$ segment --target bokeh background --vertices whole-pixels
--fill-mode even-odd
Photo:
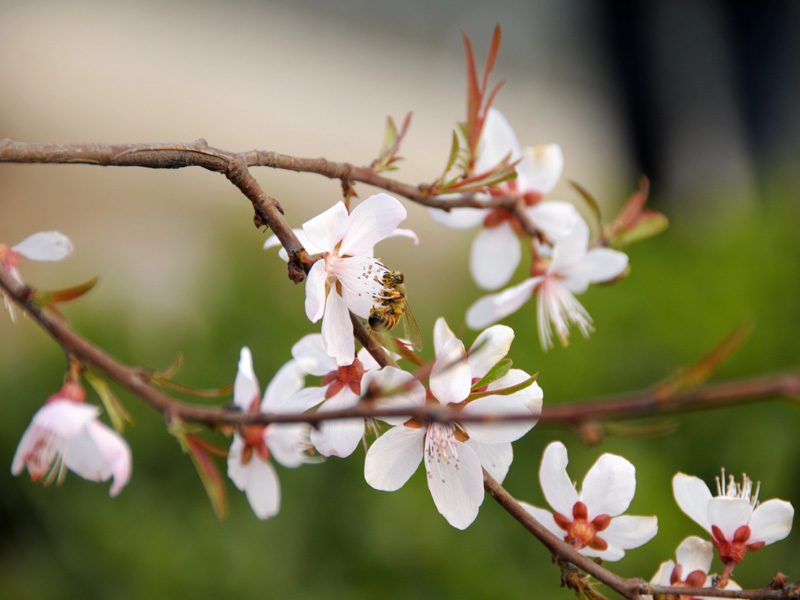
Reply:
[[[581,204],[566,182],[572,178],[594,192],[610,218],[646,172],[653,180],[652,203],[672,220],[667,233],[630,248],[631,276],[617,285],[594,288],[580,298],[596,322],[597,334],[544,355],[539,348],[532,304],[506,321],[518,332],[511,354],[516,366],[538,373],[548,404],[642,389],[694,361],[743,320],[756,324],[748,343],[715,375],[716,380],[796,370],[800,359],[800,213],[798,171],[800,152],[800,4],[793,2],[730,3],[720,0],[626,3],[573,0],[473,2],[272,1],[264,2],[1,2],[0,10],[0,137],[43,142],[179,142],[204,137],[212,146],[239,151],[255,148],[369,164],[381,145],[385,116],[415,111],[398,178],[413,183],[434,180],[448,155],[451,128],[465,115],[462,30],[471,35],[481,65],[495,22],[504,30],[494,81],[507,80],[496,102],[527,146],[558,141],[566,157],[565,178],[552,196]],[[134,478],[118,498],[109,500],[106,487],[70,475],[63,486],[45,488],[8,472],[16,445],[31,416],[62,381],[65,359],[57,346],[30,322],[0,319],[0,458],[0,596],[11,598],[568,598],[546,551],[488,498],[476,522],[464,532],[454,530],[436,513],[421,473],[393,495],[374,491],[362,479],[363,454],[295,470],[280,469],[284,500],[279,517],[260,523],[231,484],[229,519],[217,522],[191,463],[164,429],[162,418],[134,398],[119,394],[137,422],[124,432],[134,452]],[[77,252],[64,264],[24,264],[27,281],[46,289],[101,277],[97,290],[64,311],[76,329],[126,363],[163,369],[181,352],[186,363],[177,380],[207,389],[233,381],[240,346],[251,346],[262,386],[286,359],[295,340],[316,330],[302,312],[304,289],[287,281],[284,263],[260,249],[266,235],[253,227],[250,205],[220,176],[200,170],[158,171],[55,165],[0,165],[0,240],[11,245],[35,230],[60,229],[72,237]],[[516,497],[543,505],[536,475],[543,446],[558,438],[570,448],[570,474],[577,482],[602,451],[623,454],[637,466],[638,489],[630,513],[659,515],[659,536],[613,566],[620,575],[650,577],[685,536],[702,532],[674,506],[669,480],[679,469],[712,482],[720,467],[763,481],[761,497],[800,501],[800,416],[795,402],[776,401],[661,420],[626,422],[624,432],[587,448],[571,430],[537,427],[519,443],[506,486]],[[431,326],[440,314],[462,331],[464,310],[481,294],[467,275],[467,256],[473,233],[437,229],[422,208],[409,204],[408,226],[418,230],[421,245],[389,240],[378,249],[385,262],[406,272],[414,309],[429,346]],[[297,226],[339,199],[339,185],[318,176],[260,170],[255,175]],[[745,587],[762,586],[777,569],[800,578],[800,539],[797,533],[748,557],[734,577]],[[653,424],[670,434],[643,436]]]

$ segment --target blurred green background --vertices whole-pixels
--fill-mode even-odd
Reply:
[[[480,63],[495,21],[505,27],[496,80],[508,80],[497,101],[525,145],[559,140],[566,155],[565,179],[576,179],[598,196],[610,218],[632,190],[647,158],[635,148],[619,80],[609,79],[594,45],[604,24],[587,2],[500,3],[493,9],[438,5],[414,12],[345,2],[338,10],[310,0],[294,6],[278,3],[195,4],[47,4],[0,3],[0,73],[8,84],[0,92],[0,136],[29,141],[186,141],[202,135],[213,145],[237,151],[253,147],[367,163],[380,146],[384,116],[416,111],[399,178],[412,183],[437,177],[448,150],[450,127],[463,116],[463,70],[459,27],[473,36]],[[449,598],[567,598],[547,552],[488,497],[476,522],[463,533],[450,527],[434,508],[421,471],[397,493],[376,492],[363,481],[363,449],[348,459],[280,471],[282,513],[262,523],[231,484],[229,519],[218,523],[193,468],[154,411],[120,392],[136,423],[124,433],[134,452],[133,479],[117,499],[108,499],[107,485],[88,483],[71,473],[62,487],[43,487],[0,468],[0,596],[23,598]],[[750,340],[714,375],[716,380],[796,370],[800,361],[800,249],[795,112],[776,106],[784,132],[765,152],[744,134],[747,112],[734,110],[730,81],[700,78],[713,94],[697,93],[665,120],[651,201],[672,220],[667,233],[630,248],[631,276],[616,285],[595,287],[580,298],[597,324],[593,338],[541,354],[531,303],[506,321],[518,334],[510,355],[517,367],[538,373],[546,403],[560,403],[643,388],[697,359],[745,319],[756,324]],[[58,227],[74,239],[77,253],[62,265],[23,264],[23,274],[34,285],[53,289],[100,275],[98,289],[63,311],[78,331],[125,363],[164,369],[180,351],[186,362],[176,380],[201,389],[232,382],[241,345],[250,345],[263,388],[299,338],[318,329],[303,316],[304,289],[288,282],[283,261],[259,249],[266,236],[252,227],[250,207],[222,177],[199,170],[164,172],[72,166],[0,165],[0,240],[13,244],[31,232]],[[729,409],[671,417],[664,425],[676,431],[659,437],[609,437],[598,447],[585,447],[570,430],[538,426],[515,446],[515,462],[504,485],[518,498],[543,506],[537,475],[542,450],[551,440],[562,439],[570,451],[570,476],[579,482],[601,452],[617,452],[636,464],[638,488],[630,514],[659,515],[660,534],[611,568],[620,575],[650,577],[684,537],[702,532],[674,504],[669,481],[679,469],[712,483],[721,468],[762,481],[761,498],[800,499],[797,406],[784,400]],[[430,329],[438,315],[463,332],[463,312],[480,294],[468,276],[467,259],[474,232],[442,231],[419,207],[409,206],[409,226],[419,231],[421,245],[392,239],[377,248],[385,263],[406,272],[411,300],[431,357]],[[0,455],[7,466],[32,415],[62,381],[65,359],[57,346],[30,322],[0,320],[0,393],[6,412],[0,423]],[[296,226],[339,199],[339,185],[318,177],[260,170],[255,174]],[[796,580],[800,571],[800,547],[796,531],[788,539],[748,556],[734,574],[742,587],[762,587],[778,568]],[[702,24],[714,31],[713,1],[672,13],[678,23],[694,23],[704,41],[669,73],[714,72],[715,37],[702,34]],[[553,197],[580,202],[564,181]],[[24,63],[14,49],[29,48]]]

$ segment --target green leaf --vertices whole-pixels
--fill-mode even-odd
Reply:
[[[483,392],[476,392],[469,395],[468,400],[471,401],[480,398],[493,395],[510,395],[528,387],[534,383],[538,377],[538,373],[516,385],[505,388]]]
[[[598,201],[596,199],[591,193],[578,183],[570,179],[569,183],[579,194],[583,199],[589,208],[590,208],[593,215],[596,220],[595,224],[594,231],[600,231],[602,226],[602,216]]]
[[[99,278],[95,277],[74,287],[51,291],[41,291],[36,293],[34,300],[38,305],[47,306],[52,304],[69,302],[76,299],[84,295],[92,289],[96,284]]]
[[[506,375],[511,368],[513,363],[511,359],[505,358],[500,361],[479,381],[472,385],[472,390],[478,389]]]
[[[444,173],[447,173],[452,167],[455,163],[458,157],[460,149],[460,145],[457,133],[453,130],[452,138],[452,142],[450,154]]]
[[[630,229],[623,231],[611,240],[613,246],[621,247],[650,238],[662,232],[668,228],[669,224],[668,218],[661,213],[653,211],[653,212],[644,217]]]
[[[131,416],[126,410],[114,393],[110,386],[106,380],[86,370],[84,376],[100,398],[115,430],[122,433],[126,422],[132,424],[133,420]]]
[[[382,149],[381,156],[387,153],[394,145],[397,139],[398,134],[397,131],[396,126],[392,118],[389,116],[387,120],[384,143],[384,148]]]

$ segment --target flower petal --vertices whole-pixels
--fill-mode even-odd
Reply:
[[[373,488],[384,491],[395,491],[401,488],[416,470],[423,458],[423,444],[425,433],[425,428],[411,428],[400,425],[391,429],[374,441],[367,452],[365,462],[365,480]]]
[[[306,280],[306,291],[305,308],[307,316],[311,322],[316,323],[323,315],[325,310],[327,274],[324,260],[317,260],[308,272]]]
[[[289,400],[304,387],[305,373],[302,363],[292,359],[288,361],[280,368],[267,386],[260,408],[262,412],[293,412],[296,408],[289,405]]]
[[[435,356],[443,353],[445,347],[450,341],[456,337],[443,317],[439,317],[436,321],[434,327],[434,331],[433,335]]]
[[[705,573],[708,573],[713,559],[713,544],[696,536],[689,536],[682,541],[676,550],[676,555],[677,563],[682,565],[684,576],[696,570],[701,570]]]
[[[465,444],[475,452],[479,459],[481,465],[498,483],[502,484],[513,460],[513,451],[511,443],[487,444],[481,443],[469,438]]]
[[[109,465],[113,482],[109,491],[110,497],[116,497],[128,482],[130,478],[132,467],[132,452],[127,442],[114,430],[99,421],[90,421],[87,427],[87,432],[91,437],[103,458]],[[68,468],[73,468],[68,464]]]
[[[311,441],[322,456],[331,456],[346,457],[352,454],[364,436],[365,426],[363,417],[353,419],[339,419],[324,421],[316,428],[311,431]],[[348,409],[358,404],[359,398],[349,388],[345,387],[336,394],[326,400],[319,409],[319,413]]]
[[[337,369],[335,362],[330,358],[325,350],[324,343],[321,334],[308,334],[295,343],[291,350],[293,358],[300,362],[308,374],[316,376],[324,376],[329,372]]]
[[[327,354],[340,366],[344,366],[352,364],[355,358],[355,344],[352,323],[350,319],[350,313],[346,304],[338,292],[332,289],[329,293],[323,318],[321,330]]]
[[[280,504],[280,485],[274,469],[270,463],[253,454],[247,463],[241,464],[241,452],[244,446],[243,441],[236,433],[228,455],[228,475],[237,488],[245,492],[252,509],[258,518],[263,520],[274,516],[279,512]]]
[[[479,287],[488,290],[495,290],[508,283],[521,260],[520,241],[508,222],[504,222],[497,227],[483,228],[473,242],[471,249],[470,267],[472,276]]]
[[[463,343],[458,338],[452,338],[444,347],[441,353],[437,355],[429,380],[429,389],[435,397],[442,405],[450,403],[457,403],[467,398],[470,392],[472,383],[470,370]]]
[[[491,294],[479,299],[467,310],[466,317],[467,325],[473,329],[481,329],[515,312],[531,299],[535,287],[542,281],[542,277],[535,277],[496,294]]]
[[[407,211],[399,201],[386,193],[380,193],[370,197],[354,208],[350,214],[339,252],[340,256],[349,255],[370,255],[375,244],[389,236],[407,216]]]
[[[374,407],[378,409],[394,409],[415,408],[425,406],[426,390],[422,385],[412,374],[395,367],[387,366],[378,371],[369,371],[364,374],[361,384],[363,392],[374,386],[385,392],[397,391],[394,394],[380,397],[375,400]],[[382,420],[393,425],[400,425],[408,420],[408,416],[398,416],[396,417],[381,417]]]
[[[405,228],[397,228],[385,237],[388,238],[395,237],[405,237],[410,239],[414,242],[414,246],[419,244],[419,239],[417,235],[413,230]]]
[[[711,533],[711,524],[708,517],[708,507],[712,497],[711,493],[705,483],[697,477],[678,472],[673,478],[672,482],[673,492],[676,502],[683,512],[708,532]]]
[[[488,444],[515,441],[525,435],[535,425],[536,419],[527,420],[496,422],[466,422],[461,424],[469,437],[479,442]],[[515,394],[507,396],[496,395],[483,397],[468,403],[463,410],[464,414],[477,416],[498,417],[505,415],[519,415],[531,412],[525,396],[519,396]],[[517,374],[507,382],[513,381],[521,373],[520,380],[527,379],[527,374],[516,369]],[[533,383],[529,388],[537,384]]]
[[[589,237],[589,230],[588,226],[583,219],[577,219],[571,232],[557,241],[553,251],[553,258],[550,266],[547,272],[562,275],[568,274],[569,270],[573,268],[583,260],[587,252]]]
[[[558,182],[563,171],[564,161],[562,150],[558,144],[551,144],[532,147],[527,147],[522,150],[523,159],[516,167],[518,175],[518,188],[521,192],[534,191],[544,195],[550,192]]]
[[[29,259],[37,261],[60,261],[72,254],[73,250],[72,244],[68,237],[62,233],[57,231],[47,231],[33,234],[12,247],[11,249]]]
[[[562,442],[553,442],[545,448],[539,473],[540,484],[545,498],[554,510],[566,516],[571,516],[573,507],[579,496],[566,471],[568,460],[567,450]]]
[[[661,563],[657,571],[649,582],[654,585],[669,586],[671,583],[671,576],[676,564],[673,560],[669,560]],[[641,598],[649,600],[653,598],[651,595],[642,595]]]
[[[491,106],[486,116],[479,144],[479,156],[475,166],[475,173],[481,173],[490,169],[510,154],[510,161],[513,162],[522,157],[522,150],[516,135],[508,122],[499,110]]]
[[[544,509],[534,506],[519,500],[519,504],[535,519],[549,531],[560,539],[564,540],[565,531],[558,526],[555,521],[552,513]]]
[[[609,543],[609,546],[615,546],[621,549],[625,550],[639,547],[653,538],[656,534],[658,530],[657,518],[654,516],[650,517],[622,515],[612,519],[608,527],[600,533],[600,536]]]
[[[489,209],[482,209],[466,207],[453,208],[449,211],[433,208],[428,208],[429,215],[438,223],[454,229],[466,229],[474,227],[482,223],[489,212]],[[436,197],[439,199],[444,199],[449,195],[443,195]],[[460,193],[453,196],[460,197]]]
[[[727,540],[732,541],[735,533],[738,528],[749,523],[753,508],[748,498],[736,498],[725,496],[719,496],[711,499],[708,504],[707,514],[709,522],[713,525],[717,526],[722,532]]]
[[[305,423],[292,423],[290,424],[271,424],[265,429],[264,437],[272,457],[283,466],[289,468],[296,468],[302,465],[305,461],[306,456],[305,452],[309,439],[310,426]]]
[[[342,239],[346,231],[348,223],[348,212],[343,202],[339,201],[332,207],[303,224],[303,230],[307,236],[307,240],[315,247],[325,252],[333,252],[335,247]]]
[[[626,511],[634,496],[636,487],[635,468],[627,459],[607,452],[601,456],[589,470],[582,483],[580,498],[587,506],[589,520],[604,514],[614,517]]]
[[[567,202],[555,201],[548,201],[539,203],[525,209],[526,213],[531,221],[537,228],[542,230],[552,242],[556,242],[570,233],[573,229],[577,221],[581,219],[579,214],[573,205]]]
[[[791,503],[777,499],[771,499],[757,506],[750,519],[749,526],[751,530],[751,537],[748,543],[754,543],[762,541],[767,544],[783,539],[789,535],[792,525],[794,510]]]
[[[250,409],[253,401],[260,398],[260,391],[259,384],[253,369],[252,357],[250,349],[246,346],[241,349],[237,373],[234,384],[233,397],[233,403],[240,408],[246,411]]]
[[[469,526],[476,518],[484,496],[482,468],[477,454],[469,447],[462,442],[454,441],[455,455],[445,459],[439,454],[424,453],[424,460],[428,478],[428,486],[437,509],[452,526],[462,530]],[[442,426],[436,423],[429,427],[428,437],[432,435],[430,430]]]
[[[512,328],[502,325],[497,325],[484,330],[471,345],[468,360],[473,378],[482,378],[501,360],[507,355],[515,335]]]
[[[624,272],[628,264],[628,258],[626,254],[618,251],[606,248],[596,248],[588,252],[580,262],[572,266],[562,279],[562,284],[574,293],[581,293],[585,291],[590,283],[595,283],[608,281],[618,276]]]
[[[300,229],[292,229],[293,232],[309,255],[314,255],[322,253],[326,251],[312,244],[304,230]],[[274,247],[280,247],[279,256],[284,261],[288,262],[288,254],[281,244],[280,240],[274,234],[267,239],[263,245],[264,250],[270,249]]]

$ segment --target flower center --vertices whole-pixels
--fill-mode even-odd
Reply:
[[[347,385],[356,396],[361,396],[361,380],[365,371],[361,362],[356,358],[351,365],[341,366],[336,370],[331,371],[324,376],[322,380],[322,385],[328,387],[325,393],[325,399],[330,398],[339,392]]]
[[[563,539],[577,550],[587,547],[602,551],[608,549],[608,543],[596,534],[607,528],[612,518],[608,514],[599,515],[589,522],[587,506],[581,501],[574,503],[571,519],[559,513],[554,513],[554,519],[559,527],[567,532]]]
[[[441,464],[448,467],[454,462],[456,470],[460,468],[456,442],[456,429],[454,425],[448,424],[432,423],[428,427],[425,439],[425,452],[428,458],[428,465],[437,465]],[[433,474],[430,468],[427,471],[427,477],[432,478]]]

